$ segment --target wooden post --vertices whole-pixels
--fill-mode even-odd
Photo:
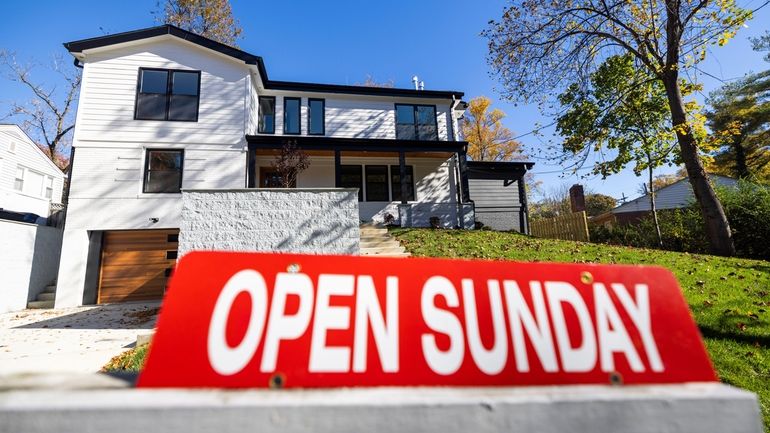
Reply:
[[[341,154],[340,150],[335,150],[334,153],[335,176],[335,187],[338,187],[337,188],[341,187]]]
[[[400,176],[401,202],[403,204],[408,204],[408,186],[406,180],[406,173],[405,152],[400,150],[399,155],[399,170]]]

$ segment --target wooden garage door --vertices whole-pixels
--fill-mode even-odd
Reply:
[[[128,301],[157,300],[163,297],[167,281],[172,269],[176,262],[178,235],[178,229],[162,230],[106,231],[103,237],[98,303],[108,303]]]

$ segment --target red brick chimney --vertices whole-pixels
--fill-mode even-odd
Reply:
[[[579,212],[586,210],[584,192],[582,185],[578,184],[574,184],[569,190],[570,202],[572,212]]]

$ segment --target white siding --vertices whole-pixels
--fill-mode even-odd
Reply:
[[[21,212],[32,212],[44,217],[48,216],[49,202],[61,203],[64,178],[64,174],[44,155],[29,138],[14,125],[0,125],[0,208]],[[17,167],[23,167],[28,173],[28,181],[25,190],[21,192],[14,190],[14,184]],[[47,182],[47,177],[53,178],[53,188],[51,200],[44,197],[45,188],[40,184],[31,192],[32,179],[43,176],[43,182]],[[13,142],[15,144],[13,153],[11,150]]]
[[[228,58],[174,39],[166,39],[128,47],[114,49],[99,55],[93,54],[88,57],[84,69],[75,137],[78,146],[84,146],[90,141],[170,143],[210,143],[231,144],[244,142],[245,105],[248,86],[248,71],[246,66]],[[199,116],[196,122],[133,120],[139,67],[196,70],[201,71]]]
[[[276,112],[275,135],[283,135],[283,97],[301,97],[301,135],[307,135],[308,127],[308,98],[319,98],[325,100],[325,136],[339,138],[396,139],[395,112],[395,104],[409,104],[436,105],[437,124],[439,140],[446,141],[452,139],[446,126],[450,123],[449,116],[449,105],[448,101],[407,98],[365,96],[299,92],[276,92],[270,91],[262,94],[268,96],[274,96],[276,100]],[[248,122],[249,134],[257,134],[257,120],[258,116],[257,103],[248,104],[253,107],[250,117],[255,119]],[[251,99],[256,98],[255,93],[251,93]]]
[[[658,210],[671,209],[677,209],[686,207],[695,200],[690,181],[686,178],[659,190],[656,195],[656,207]],[[649,195],[645,195],[640,197],[619,206],[611,211],[617,213],[647,211],[651,211],[649,199]],[[731,187],[736,185],[737,181],[731,178],[715,175],[710,175],[710,179],[713,185]]]

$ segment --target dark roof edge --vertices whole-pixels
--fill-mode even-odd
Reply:
[[[469,168],[480,168],[494,170],[504,170],[507,168],[524,166],[528,170],[532,169],[535,164],[534,162],[526,161],[468,161],[467,163]]]
[[[421,98],[462,98],[465,93],[456,91],[421,90],[340,85],[281,81],[270,81],[262,58],[260,57],[169,24],[164,25],[63,43],[64,47],[71,53],[79,53],[85,50],[139,40],[168,34],[243,61],[250,65],[256,65],[266,89],[275,90],[288,90],[325,93],[352,94],[380,96],[395,96]]]

